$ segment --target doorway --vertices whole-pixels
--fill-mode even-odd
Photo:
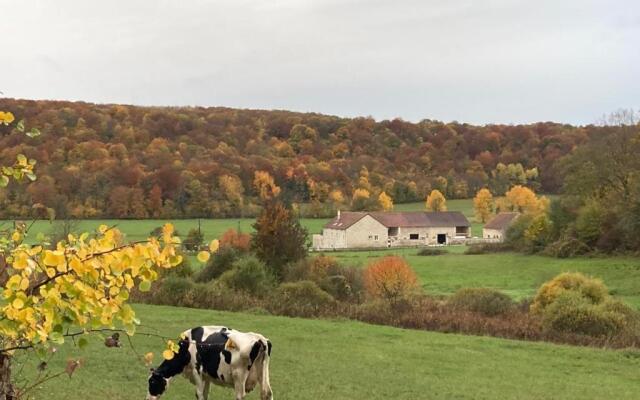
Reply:
[[[446,244],[446,234],[437,234],[437,243],[440,244]]]

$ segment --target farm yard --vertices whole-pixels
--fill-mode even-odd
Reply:
[[[257,331],[267,335],[274,344],[271,366],[271,380],[275,399],[334,399],[338,400],[379,399],[516,399],[520,400],[549,399],[637,399],[640,388],[637,372],[640,367],[640,351],[616,351],[409,330],[345,321],[315,320],[157,306],[139,305],[134,308],[144,323],[139,332],[152,332],[173,337],[184,329],[204,323],[226,324],[236,329]],[[106,348],[95,336],[85,350],[79,350],[70,344],[64,345],[50,367],[54,370],[63,369],[67,357],[86,357],[86,364],[79,368],[67,384],[66,376],[39,387],[33,399],[83,400],[89,398],[117,400],[139,400],[145,397],[148,368],[136,359],[126,340],[122,348]],[[173,380],[166,395],[168,399],[193,399],[193,387],[182,376]],[[164,347],[160,339],[138,335],[133,338],[136,352],[158,351]],[[233,398],[232,391],[213,386],[210,399]],[[259,399],[258,393],[251,393],[247,399]]]

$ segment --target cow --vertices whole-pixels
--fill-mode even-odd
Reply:
[[[207,400],[210,383],[235,388],[235,400],[241,400],[259,384],[261,389],[261,400],[272,400],[273,396],[269,380],[269,366],[272,344],[266,337],[256,333],[246,333],[220,326],[200,326],[183,332],[178,343],[179,349],[172,359],[163,361],[157,368],[152,368],[148,383],[148,391],[147,400],[157,400],[164,394],[171,379],[181,373],[196,387],[196,400]]]

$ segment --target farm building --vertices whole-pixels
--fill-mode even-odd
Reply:
[[[501,212],[485,225],[483,229],[483,239],[496,239],[501,242],[504,240],[507,230],[511,224],[515,221],[519,214],[520,213],[514,212]]]
[[[447,244],[470,237],[470,223],[461,212],[338,212],[337,216],[326,224],[321,235],[313,235],[313,248],[317,250],[330,249],[365,248]]]

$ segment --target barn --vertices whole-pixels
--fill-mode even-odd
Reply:
[[[496,240],[500,242],[504,241],[506,232],[509,227],[516,219],[520,214],[516,212],[502,212],[497,215],[483,227],[483,239],[489,239]]]
[[[336,216],[324,226],[322,234],[313,235],[313,249],[318,250],[360,248],[375,248],[448,244],[470,237],[470,223],[462,213],[454,211],[446,212],[338,212]]]

